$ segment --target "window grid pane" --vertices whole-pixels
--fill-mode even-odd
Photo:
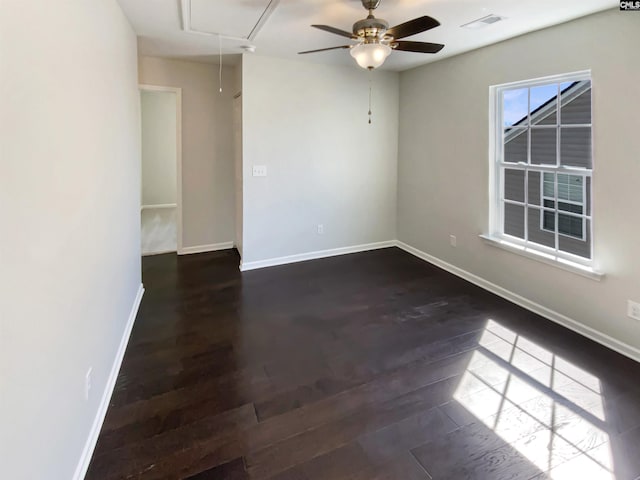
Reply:
[[[502,92],[503,144],[502,155],[499,159],[502,196],[501,200],[502,226],[503,233],[520,239],[527,243],[533,243],[574,255],[591,258],[590,218],[591,180],[591,85],[589,81],[581,80],[572,82],[537,85]],[[567,167],[581,169],[580,174],[566,173]],[[562,112],[567,114],[563,122]]]

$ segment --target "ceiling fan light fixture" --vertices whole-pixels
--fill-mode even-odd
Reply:
[[[382,43],[362,43],[351,48],[350,52],[351,56],[355,59],[359,66],[366,69],[374,69],[380,67],[385,61],[390,54],[392,50],[390,46]]]

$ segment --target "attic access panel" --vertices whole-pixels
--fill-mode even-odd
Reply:
[[[186,0],[189,5],[190,17],[185,24],[190,26],[191,30],[204,33],[219,34],[223,36],[250,39],[254,38],[258,30],[277,5],[279,0]]]

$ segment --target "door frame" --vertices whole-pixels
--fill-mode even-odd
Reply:
[[[176,195],[177,223],[176,227],[177,235],[177,255],[183,254],[183,223],[182,200],[182,88],[145,84],[138,84],[139,92],[145,91],[156,92],[168,92],[176,94],[176,176],[177,186]]]
[[[242,259],[243,241],[243,210],[244,206],[243,197],[243,151],[242,116],[242,91],[233,96],[233,115],[234,137],[234,224],[234,244]]]

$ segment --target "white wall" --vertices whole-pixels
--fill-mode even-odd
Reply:
[[[73,477],[95,417],[140,284],[139,215],[140,190],[139,97],[136,72],[136,38],[115,0],[66,0],[58,3],[47,0],[5,0],[0,3],[0,149],[2,168],[0,179],[0,296],[0,344],[0,422],[2,477],[9,479],[69,479]],[[85,373],[93,366],[93,386],[88,402],[84,397]]]
[[[177,250],[177,207],[170,208],[146,208],[141,211],[141,252],[142,256],[176,252]]]
[[[142,205],[176,204],[177,176],[177,153],[176,119],[177,95],[173,92],[144,91],[140,92],[141,98],[142,186]]]
[[[640,348],[640,329],[637,322],[626,317],[626,299],[640,300],[640,271],[638,207],[638,186],[640,182],[640,138],[637,133],[638,107],[640,103],[640,61],[632,46],[640,43],[640,20],[637,15],[611,10],[402,73],[401,77],[398,224],[398,238],[416,248],[567,316],[633,347]],[[600,283],[484,244],[478,235],[488,230],[489,180],[489,85],[577,71],[592,68],[594,127],[594,241],[596,266],[608,275]],[[457,235],[458,248],[449,247],[449,234]]]
[[[141,84],[176,87],[182,88],[182,146],[182,171],[183,247],[187,248],[234,241],[234,168],[233,143],[233,97],[236,92],[234,88],[234,68],[225,66],[223,72],[223,93],[219,94],[218,65],[140,56],[139,61],[139,80]]]
[[[395,230],[399,78],[397,73],[376,72],[372,74],[356,67],[333,67],[258,56],[244,55],[243,60],[243,264],[297,254],[395,239]],[[373,125],[367,123],[369,78],[373,78]],[[267,165],[268,177],[252,177],[252,165]],[[324,236],[317,233],[317,224],[324,224]]]

